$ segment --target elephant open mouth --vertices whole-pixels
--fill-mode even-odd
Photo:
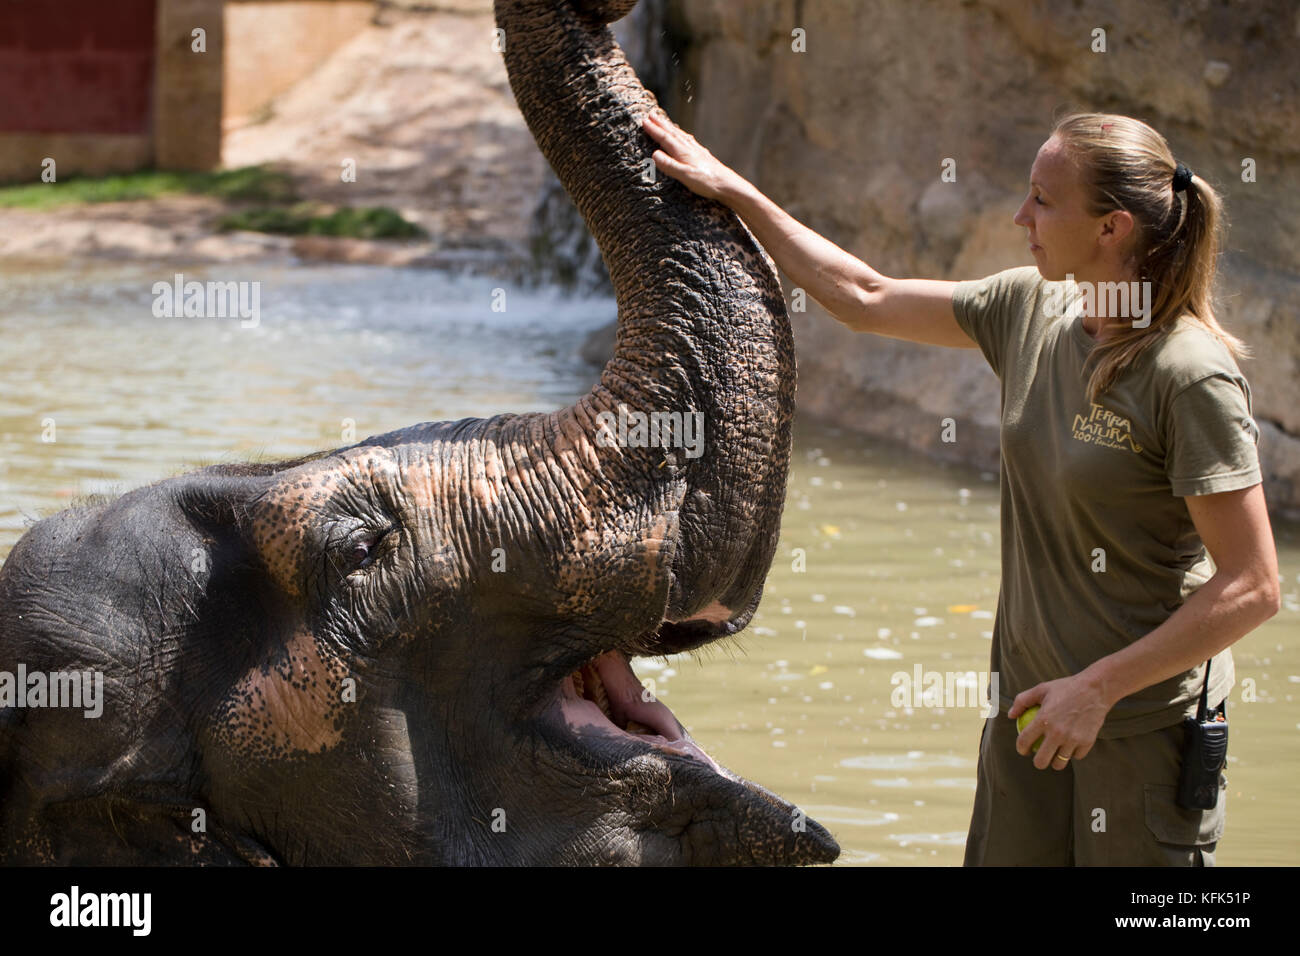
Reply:
[[[633,671],[628,656],[622,650],[612,650],[594,657],[563,680],[560,690],[560,708],[568,727],[574,734],[598,747],[602,743],[637,743],[671,754],[694,759],[720,773],[725,772],[690,736],[669,708],[644,687]]]
[[[654,773],[647,773],[647,762],[662,769],[660,779],[668,781],[664,798],[641,807],[640,822],[623,824],[641,835],[618,841],[620,860],[634,858],[643,863],[688,863],[710,865],[778,865],[828,863],[839,857],[839,847],[831,834],[788,801],[720,765],[692,737],[670,709],[647,689],[635,674],[627,652],[617,649],[598,654],[561,680],[554,696],[557,707],[549,711],[552,728],[584,764],[595,767],[604,783],[629,782],[653,793]],[[649,834],[671,837],[656,841]]]

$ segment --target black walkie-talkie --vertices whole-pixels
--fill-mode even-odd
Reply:
[[[1218,803],[1221,773],[1225,765],[1228,740],[1228,725],[1226,715],[1226,698],[1215,711],[1209,711],[1207,707],[1210,661],[1207,661],[1205,681],[1195,717],[1188,716],[1183,719],[1185,734],[1181,772],[1177,796],[1177,804],[1186,809],[1205,810],[1214,809]]]

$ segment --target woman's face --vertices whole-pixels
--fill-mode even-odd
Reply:
[[[1087,215],[1084,187],[1078,171],[1056,138],[1049,138],[1039,150],[1030,173],[1030,190],[1014,219],[1015,224],[1026,227],[1031,252],[1043,278],[1049,281],[1062,281],[1069,272],[1078,280],[1092,277],[1105,267],[1101,259],[1102,247],[1098,242],[1104,220]]]

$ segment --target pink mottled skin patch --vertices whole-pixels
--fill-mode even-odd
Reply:
[[[233,751],[241,756],[271,758],[304,753],[321,753],[337,745],[342,736],[342,680],[348,673],[340,660],[323,657],[314,636],[304,631],[295,634],[285,646],[285,660],[254,667],[240,679],[224,702],[225,720],[218,723],[220,735]]]

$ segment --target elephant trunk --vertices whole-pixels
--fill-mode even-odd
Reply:
[[[753,612],[775,549],[786,486],[795,385],[793,341],[781,289],[771,262],[732,211],[657,173],[651,158],[655,145],[639,124],[658,104],[638,79],[605,24],[625,15],[635,3],[625,0],[495,0],[496,22],[504,32],[504,57],[512,89],[528,127],[599,244],[616,293],[619,321],[615,352],[592,391],[568,412],[568,423],[614,422],[615,411],[634,413],[691,416],[705,431],[697,449],[625,446],[612,464],[621,479],[648,486],[639,499],[669,500],[678,511],[667,621],[696,621],[679,629],[677,644],[690,646],[744,626]]]

